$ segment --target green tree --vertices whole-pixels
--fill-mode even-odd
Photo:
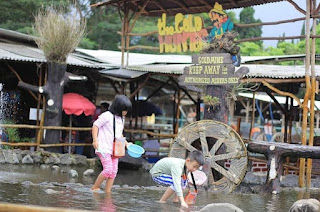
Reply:
[[[90,15],[87,19],[87,37],[91,40],[96,42],[95,48],[100,49],[119,50],[118,46],[120,46],[121,36],[116,32],[121,31],[122,25],[121,18],[116,7],[96,7],[92,9]],[[97,1],[93,1],[93,3]]]
[[[253,27],[245,28],[235,27],[235,32],[236,30],[239,34],[239,37],[240,39],[257,37],[261,37],[262,33],[262,27],[260,26],[257,26]],[[261,23],[261,21],[260,19],[256,19],[254,18],[254,14],[255,10],[251,7],[246,7],[248,8],[244,8],[240,13],[239,18],[240,16],[239,24],[246,24],[257,23]],[[254,41],[254,43],[257,43],[261,48],[262,46],[262,41]]]
[[[41,7],[52,6],[56,6],[58,5],[66,7],[66,6],[70,5],[70,1],[62,0],[27,0],[29,1],[23,0],[12,0],[8,1],[0,1],[0,8],[2,8],[0,15],[0,28],[3,28],[16,31],[23,33],[30,33],[32,25],[34,22],[34,17],[36,13]]]
[[[267,53],[262,50],[261,45],[260,47],[257,43],[253,42],[245,42],[240,44],[241,54],[243,56],[252,56],[263,55],[267,55]]]

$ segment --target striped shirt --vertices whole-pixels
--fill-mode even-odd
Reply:
[[[173,180],[174,188],[175,186],[177,196],[182,196],[183,194],[181,186],[181,177],[183,174],[185,164],[185,160],[183,159],[171,157],[167,157],[158,161],[153,167],[150,171],[152,177],[157,177],[163,174],[171,175]]]

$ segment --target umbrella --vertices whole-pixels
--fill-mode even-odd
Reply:
[[[75,93],[67,93],[63,95],[63,101],[62,108],[67,115],[71,115],[73,114],[78,116],[82,114],[83,112],[86,116],[93,115],[94,115],[96,108],[96,106],[89,100],[83,96],[79,94]]]
[[[133,102],[133,107],[132,116],[135,117],[151,116],[154,112],[155,115],[162,115],[162,111],[158,106],[151,102],[140,100]]]
[[[82,114],[83,112],[86,116],[93,115],[94,115],[96,108],[96,106],[89,100],[83,96],[79,94],[75,93],[67,93],[63,95],[63,97],[62,108],[67,115],[70,115],[70,127],[72,127],[72,115],[76,115],[78,116]],[[69,132],[69,143],[71,143],[71,129]],[[71,152],[71,148],[69,145],[69,149],[68,151],[69,153]]]

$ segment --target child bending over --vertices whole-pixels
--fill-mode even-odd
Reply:
[[[152,178],[156,183],[169,186],[165,192],[162,196],[159,202],[164,204],[168,198],[175,193],[174,202],[177,202],[179,198],[182,206],[188,208],[188,206],[184,200],[183,195],[182,188],[185,188],[187,184],[186,170],[189,172],[193,172],[197,170],[201,166],[204,164],[204,157],[201,151],[196,150],[191,152],[186,159],[183,159],[171,157],[164,158],[158,161],[153,167],[150,171]]]

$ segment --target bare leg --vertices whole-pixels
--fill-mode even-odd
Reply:
[[[101,189],[100,188],[100,186],[105,179],[105,178],[102,173],[100,173],[95,182],[92,188],[91,189],[92,191],[97,190]]]
[[[179,201],[179,199],[177,195],[175,193],[173,200],[174,203],[178,203]]]
[[[107,178],[105,190],[106,193],[110,193],[114,182],[114,179],[112,178]]]
[[[168,187],[163,195],[159,201],[161,203],[165,203],[171,195],[175,193],[175,191],[169,187]]]

